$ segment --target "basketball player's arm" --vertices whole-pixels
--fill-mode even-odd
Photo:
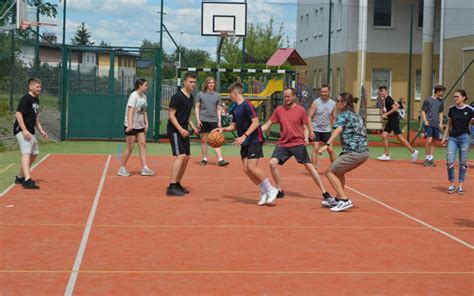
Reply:
[[[334,126],[335,120],[336,120],[337,112],[335,106],[333,110],[334,111],[332,111],[330,119],[330,123],[331,127]]]
[[[255,117],[251,119],[252,122],[248,129],[244,133],[243,135],[235,139],[234,144],[235,145],[241,145],[249,135],[251,135],[260,125],[258,117]]]
[[[443,130],[443,112],[442,110],[439,114],[439,126],[440,130]]]
[[[38,115],[36,118],[36,126],[40,132],[40,133],[44,138],[48,138],[48,135],[44,130],[42,126]]]
[[[450,129],[452,125],[452,119],[448,117],[448,121],[446,127],[442,141],[443,146],[444,145],[448,137],[448,134]]]
[[[192,129],[194,133],[194,134],[198,134],[199,132],[198,128],[196,128],[196,127],[192,121],[191,117],[190,119],[189,117],[188,123]]]
[[[315,102],[314,101],[311,105],[310,109],[308,113],[308,121],[311,123],[315,113],[317,109],[317,106]],[[314,137],[314,131],[312,125],[313,124],[310,124],[309,131],[310,131],[310,135],[309,135],[312,140]]]
[[[311,129],[310,127],[311,125],[308,121],[308,123],[303,125],[304,131],[304,140],[306,145],[310,144],[309,143],[310,129]],[[314,133],[313,134],[314,136]]]
[[[187,130],[183,129],[179,123],[176,118],[176,109],[172,108],[169,108],[168,115],[169,119],[172,124],[184,138],[189,136],[189,132]]]
[[[386,118],[391,114],[396,113],[399,108],[400,107],[398,103],[396,102],[394,102],[391,107],[392,107],[390,111],[383,114],[382,116],[385,118]]]
[[[219,128],[222,127],[221,118],[222,120],[222,107],[220,103],[218,103],[217,108],[217,121],[218,119],[217,123]]]
[[[329,148],[335,140],[341,133],[343,129],[343,127],[341,126],[339,126],[332,132],[331,136],[327,142],[320,148],[319,147],[318,153],[321,154]]]
[[[19,126],[21,128],[23,135],[25,139],[25,140],[29,141],[30,140],[32,136],[30,132],[28,131],[24,122],[23,116],[22,113],[17,111],[15,115]]]
[[[134,107],[128,106],[127,113],[128,121],[128,125],[126,129],[127,132],[130,132],[133,128],[133,119]]]
[[[195,111],[196,121],[199,129],[200,127],[201,129],[202,124],[200,120],[199,114],[200,108],[200,102],[198,102],[200,101],[196,102],[195,107]]]
[[[426,104],[426,100],[425,100],[422,106],[421,114],[422,118],[423,121],[425,126],[429,126],[429,123],[426,116],[425,107],[427,103]]]
[[[148,130],[149,124],[148,120],[147,111],[145,110],[144,114],[142,115],[144,115],[145,131],[146,133]]]
[[[262,126],[262,130],[265,134],[268,131],[273,124],[274,123],[270,120],[269,120],[263,125]]]
[[[230,125],[224,128],[219,128],[217,129],[220,133],[225,132],[231,132],[235,130],[236,130],[236,123],[234,122],[233,121]]]

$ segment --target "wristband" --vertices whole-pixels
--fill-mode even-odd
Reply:
[[[330,146],[331,144],[327,142],[325,144],[326,146]]]
[[[248,137],[247,133],[245,131],[243,135],[246,135],[244,136]]]

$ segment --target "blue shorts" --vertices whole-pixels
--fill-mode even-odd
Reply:
[[[434,139],[439,139],[440,133],[440,132],[439,128],[429,126],[425,126],[425,130],[424,132],[425,138],[430,138],[430,137]]]

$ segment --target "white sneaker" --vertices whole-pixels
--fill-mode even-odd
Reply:
[[[321,203],[322,205],[330,208],[335,207],[338,203],[338,202],[335,198],[331,197],[332,198],[327,198],[322,201]]]
[[[353,205],[350,199],[346,201],[339,200],[338,204],[330,209],[331,211],[336,212],[342,211],[350,208],[354,206]]]
[[[270,204],[273,202],[274,202],[277,197],[279,192],[277,188],[274,188],[267,193],[267,202],[265,203]]]
[[[383,154],[383,155],[376,158],[379,160],[384,161],[388,161],[390,160],[390,156],[388,155]]]
[[[141,171],[141,175],[144,176],[154,176],[155,174],[155,172],[148,168],[143,168]]]
[[[118,171],[117,174],[120,176],[122,176],[127,177],[132,175],[127,171],[125,167],[121,167]]]
[[[414,151],[411,155],[411,162],[416,162],[417,160],[417,159],[419,152],[418,150],[414,150]]]
[[[260,199],[258,203],[259,206],[262,206],[266,204],[267,202],[267,194],[265,193],[261,193],[260,195]]]

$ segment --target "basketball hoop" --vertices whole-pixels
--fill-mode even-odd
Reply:
[[[235,31],[222,31],[221,30],[220,35],[222,39],[228,38],[231,43],[234,43],[235,39]]]

